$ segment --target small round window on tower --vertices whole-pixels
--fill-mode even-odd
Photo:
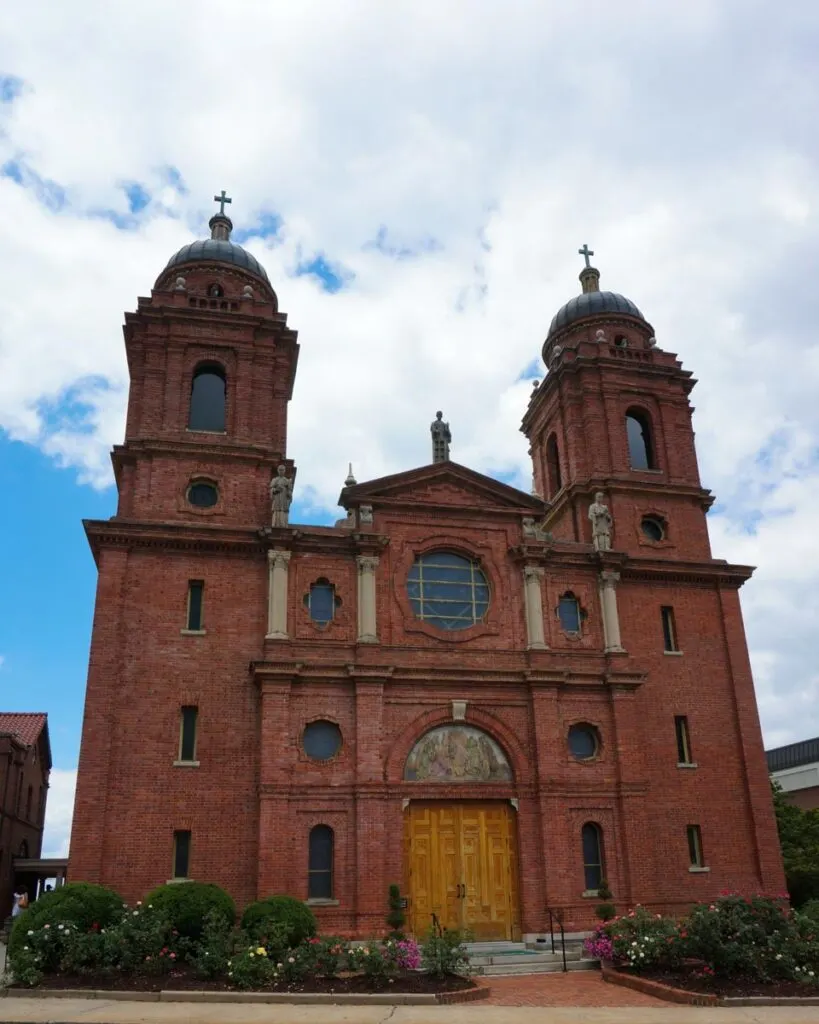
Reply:
[[[189,486],[187,493],[187,499],[190,504],[196,507],[203,508],[209,508],[215,506],[218,501],[218,489],[214,484],[206,481],[196,481]]]
[[[575,759],[583,761],[593,759],[598,754],[599,746],[599,736],[595,727],[586,723],[580,723],[570,726],[568,740],[569,751]]]
[[[653,516],[645,516],[641,522],[641,530],[646,539],[653,542],[657,542],[662,541],[665,537],[665,527],[663,522],[659,517]]]
[[[308,724],[304,731],[302,741],[304,750],[308,757],[314,760],[323,761],[333,758],[342,747],[342,734],[337,724],[326,720],[318,720]]]

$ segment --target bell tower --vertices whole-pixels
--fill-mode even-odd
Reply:
[[[581,294],[567,302],[553,318],[542,351],[548,374],[534,389],[521,428],[530,441],[535,490],[551,504],[543,526],[559,538],[591,542],[588,508],[598,490],[606,493],[615,525],[613,549],[631,555],[650,555],[653,550],[667,559],[706,560],[711,557],[705,514],[714,498],[700,485],[689,396],[695,382],[676,356],[659,348],[650,324],[632,301],[617,293],[599,290],[600,273],[588,260],[594,253],[585,245],[579,251],[586,263],[580,274]]]
[[[124,331],[130,381],[125,443],[114,448],[112,457],[119,496],[117,518],[146,521],[210,522],[214,525],[262,525],[269,517],[268,484],[282,461],[293,478],[293,467],[286,457],[288,404],[292,396],[298,356],[297,332],[289,329],[265,269],[251,254],[230,239],[233,225],[224,208],[232,200],[223,192],[214,198],[221,208],[210,220],[211,238],[185,245],[170,259],[147,298],[139,298],[136,313],[126,313]]]

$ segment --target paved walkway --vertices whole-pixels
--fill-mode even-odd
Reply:
[[[517,1007],[470,1004],[449,1007],[432,1006],[416,1007],[296,1006],[261,1004],[231,1004],[149,1003],[62,999],[41,1000],[7,997],[0,1000],[0,1019],[6,1024],[819,1024],[819,1007],[790,1008],[786,1007],[732,1009],[683,1007],[662,1003],[653,1006],[596,1008],[588,1007]]]
[[[666,1002],[621,986],[612,985],[603,981],[599,973],[590,971],[561,974],[497,977],[479,980],[490,985],[491,993],[489,1004],[498,1006],[531,1007],[618,1007],[668,1006]]]

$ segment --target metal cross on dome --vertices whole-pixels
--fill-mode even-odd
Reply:
[[[594,255],[594,251],[589,249],[587,243],[584,243],[584,246],[577,251],[577,252],[585,258],[585,263],[586,267],[590,267],[590,261],[589,257]]]
[[[232,198],[227,197],[225,190],[221,190],[221,195],[217,195],[213,197],[214,202],[220,203],[220,215],[225,217],[225,212],[224,208],[225,204],[229,204],[232,203]]]

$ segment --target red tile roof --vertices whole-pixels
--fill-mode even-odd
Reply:
[[[42,731],[47,725],[47,715],[43,713],[0,713],[0,733],[10,733],[18,735],[25,744],[30,746],[36,743]]]

